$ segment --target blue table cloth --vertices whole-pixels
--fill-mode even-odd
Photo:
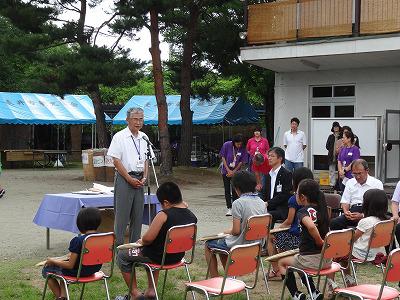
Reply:
[[[79,212],[82,207],[113,207],[114,196],[101,194],[99,195],[85,195],[69,193],[62,194],[46,194],[43,199],[33,221],[37,225],[53,229],[57,229],[76,233],[80,233],[76,225],[76,218]],[[143,224],[148,224],[148,208],[146,204],[148,204],[148,197],[150,200],[150,204],[155,205],[157,213],[161,210],[161,206],[155,194],[151,194],[149,197],[145,194],[145,207],[143,215]]]

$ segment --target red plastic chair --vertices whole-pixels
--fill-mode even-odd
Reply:
[[[83,297],[85,285],[88,283],[97,281],[104,280],[105,287],[107,295],[107,299],[110,300],[107,279],[112,276],[114,263],[115,240],[115,236],[113,232],[106,233],[92,234],[86,237],[83,242],[78,271],[76,277],[71,276],[59,275],[52,273],[48,273],[46,280],[42,297],[42,300],[44,300],[46,292],[48,280],[50,278],[54,278],[62,280],[66,287],[66,295],[68,300],[70,299],[68,289],[68,285],[73,284],[82,284],[82,288],[80,296],[80,300]],[[81,277],[80,274],[83,266],[88,266],[100,264],[110,263],[111,265],[110,273],[106,275],[102,270],[90,276],[85,277]]]
[[[397,224],[395,220],[386,220],[378,222],[374,225],[369,242],[366,254],[364,259],[352,258],[351,265],[354,278],[357,286],[358,282],[356,274],[356,266],[362,264],[367,263],[368,256],[370,251],[370,249],[384,247],[392,244],[394,238],[395,228]],[[381,269],[383,274],[384,270],[384,265],[380,264]]]
[[[255,215],[248,218],[245,229],[244,236],[244,240],[251,242],[262,240],[261,244],[268,243],[269,234],[271,225],[272,217],[270,214],[262,214],[260,215]],[[266,286],[268,294],[270,292],[268,281],[268,277],[266,274],[262,259],[261,259],[261,267],[263,275],[264,282]],[[215,248],[209,249],[215,254],[229,255],[229,252],[227,251]],[[207,273],[206,278],[208,278],[208,274],[210,262],[208,262],[208,269]]]
[[[168,271],[180,267],[185,267],[189,282],[191,281],[188,265],[193,262],[195,248],[197,228],[197,224],[192,223],[191,224],[175,226],[171,227],[168,231],[166,236],[162,260],[161,264],[145,263],[141,263],[139,262],[134,264],[132,270],[132,275],[134,274],[135,268],[139,266],[143,267],[149,271],[151,275],[153,285],[155,289],[156,299],[159,299],[157,290],[153,274],[154,271],[160,271],[164,270],[165,273],[162,290],[161,299],[163,298],[164,292]],[[189,261],[184,258],[179,262],[174,264],[165,264],[166,255],[177,253],[186,252],[191,251],[190,257]],[[132,283],[131,281],[129,291],[129,296],[131,293]],[[130,277],[133,279],[133,276]]]
[[[333,273],[340,272],[342,276],[343,282],[345,282],[344,277],[343,270],[349,267],[351,263],[351,256],[354,240],[354,229],[343,229],[345,230],[330,231],[326,236],[324,240],[321,253],[321,258],[318,270],[312,269],[301,269],[290,266],[288,267],[287,272],[293,271],[303,275],[306,279],[308,292],[312,300],[312,293],[310,285],[308,280],[308,276],[317,277],[318,279],[317,287],[319,290],[319,287],[321,276],[326,276]],[[342,258],[344,257],[348,257],[347,267],[342,267],[339,263],[333,262],[330,268],[322,269],[323,259],[329,259]],[[281,296],[281,300],[284,300],[284,295],[286,284],[287,275],[283,285]],[[325,282],[322,293],[325,292],[327,280]]]
[[[363,300],[363,299],[386,300],[399,298],[400,294],[398,290],[394,288],[386,286],[387,282],[396,282],[396,283],[400,281],[400,249],[395,249],[390,252],[386,265],[383,277],[382,284],[364,284],[346,288],[335,289],[335,300],[337,296],[342,296],[354,298]]]
[[[218,296],[222,299],[224,295],[229,295],[241,292],[241,291],[245,290],[247,299],[249,299],[249,290],[254,288],[256,286],[260,261],[260,255],[261,247],[260,243],[252,243],[250,244],[240,245],[232,247],[228,253],[227,263],[225,269],[224,276],[211,278],[200,281],[186,283],[185,298],[186,300],[187,293],[190,291],[202,292],[208,298]],[[255,273],[254,283],[250,286],[243,281],[235,278],[237,277],[245,275]]]

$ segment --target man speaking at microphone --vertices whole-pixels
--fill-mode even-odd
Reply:
[[[126,119],[128,126],[115,134],[112,140],[107,154],[112,157],[116,172],[114,191],[114,208],[115,212],[114,229],[116,237],[116,246],[120,245],[124,243],[124,236],[126,228],[129,222],[129,242],[135,242],[140,238],[144,206],[144,192],[143,187],[147,179],[148,169],[147,153],[149,140],[146,134],[139,130],[143,127],[144,117],[144,111],[140,108],[129,108],[127,112],[127,117]]]

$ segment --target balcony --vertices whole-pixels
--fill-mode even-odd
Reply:
[[[302,41],[306,40],[333,37],[345,37],[376,34],[393,33],[400,32],[400,1],[396,0],[279,0],[273,2],[258,4],[253,4],[248,6],[247,28],[247,41],[248,45],[255,45],[282,42]]]
[[[262,3],[248,5],[247,16],[247,46],[241,49],[241,59],[246,62],[279,72],[287,72],[376,67],[400,65],[400,0],[278,0],[274,2]]]

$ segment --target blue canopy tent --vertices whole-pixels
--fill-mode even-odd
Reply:
[[[96,124],[96,118],[92,101],[87,95],[67,95],[63,98],[50,94],[20,93],[0,92],[0,124],[29,125],[48,125],[53,124],[57,125],[64,124]],[[111,119],[105,114],[106,121],[111,122]]]
[[[205,100],[198,98],[191,98],[191,109],[193,112],[193,125],[200,125],[215,124],[232,125],[253,124],[258,122],[259,118],[257,113],[251,105],[240,99],[235,102],[231,100],[225,101],[221,98],[213,98],[210,100]],[[144,125],[158,125],[158,109],[155,96],[133,96],[127,103],[118,113],[113,120],[113,124],[126,124],[126,116],[127,110],[131,107],[141,107],[144,111]],[[168,125],[181,125],[182,121],[180,111],[180,95],[167,95],[168,115]]]

